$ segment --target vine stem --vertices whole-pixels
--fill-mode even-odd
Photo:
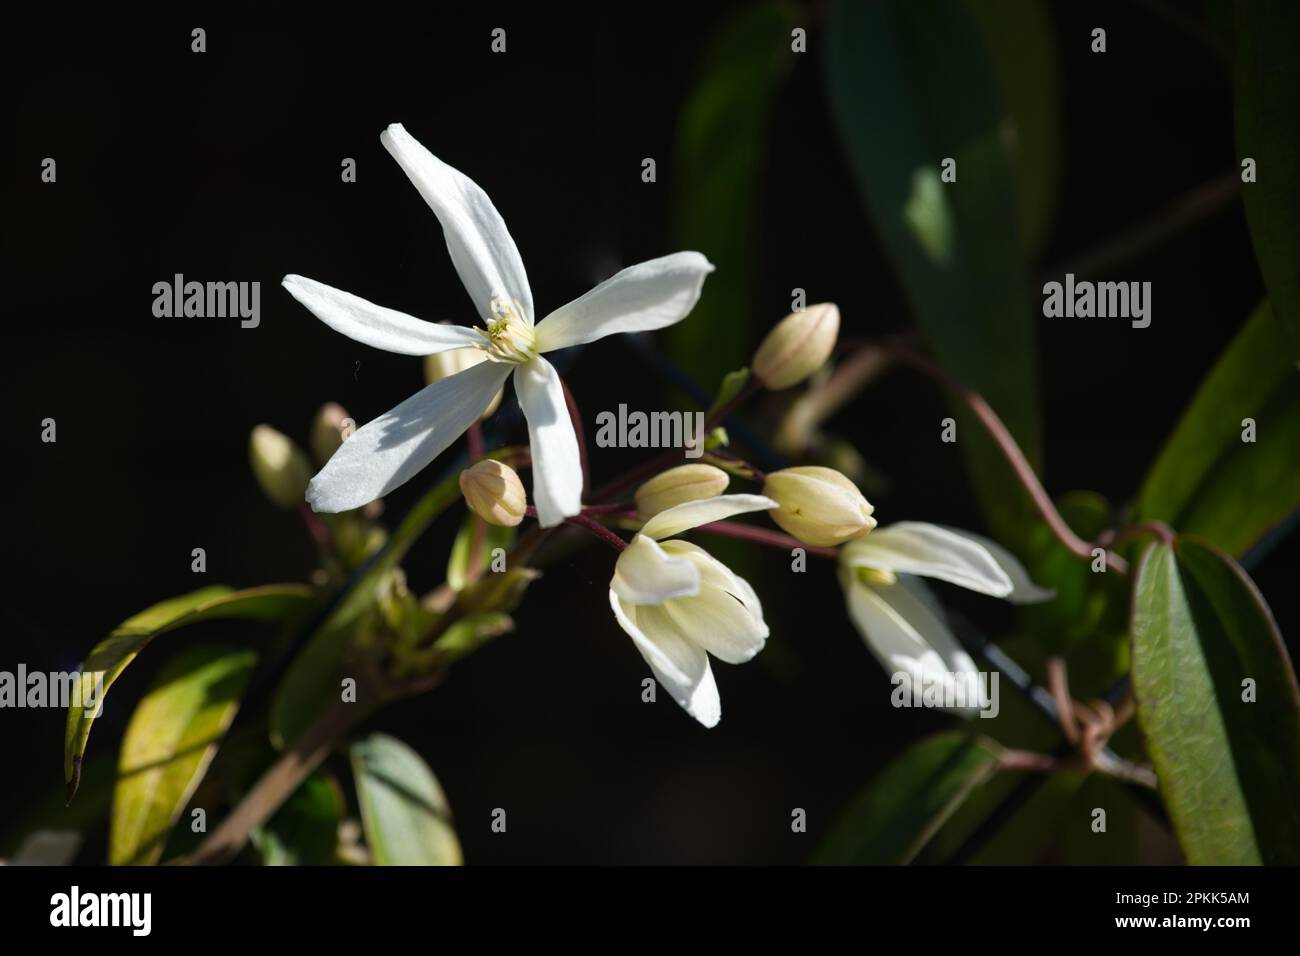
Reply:
[[[863,347],[879,349],[922,372],[958,397],[969,408],[992,438],[1051,531],[1061,544],[1078,558],[1091,559],[1097,546],[1080,538],[1059,513],[1015,439],[997,414],[980,394],[954,379],[928,358],[903,346],[884,343],[874,343]],[[1123,575],[1128,572],[1128,561],[1104,548],[1106,567]]]
[[[695,530],[761,544],[788,551],[798,548],[810,554],[835,560],[838,556],[836,548],[807,545],[793,537],[776,531],[751,525],[719,521],[698,526]]]

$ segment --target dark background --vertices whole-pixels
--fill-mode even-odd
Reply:
[[[296,516],[267,505],[247,469],[247,431],[264,421],[301,440],[318,405],[336,399],[364,423],[422,384],[420,361],[369,349],[326,329],[277,286],[294,271],[423,318],[468,322],[475,314],[449,262],[437,221],[378,142],[385,124],[400,121],[433,152],[483,185],[506,220],[525,260],[540,317],[623,266],[677,250],[671,232],[674,129],[707,39],[734,5],[488,5],[382,12],[361,4],[338,16],[320,10],[289,23],[201,14],[134,19],[61,16],[9,26],[0,39],[3,105],[4,430],[4,583],[0,668],[71,669],[118,621],[159,600],[211,582],[241,586],[306,578],[314,557]],[[847,621],[833,573],[789,576],[780,552],[759,555],[753,571],[773,636],[754,665],[716,668],[725,708],[721,726],[706,733],[665,698],[653,707],[638,700],[645,666],[610,616],[605,595],[612,554],[592,547],[552,567],[518,612],[518,631],[464,662],[437,692],[386,711],[373,724],[406,739],[426,757],[448,792],[469,862],[803,862],[838,811],[886,759],[948,718],[890,708],[887,679]],[[1048,489],[1094,488],[1119,503],[1131,496],[1195,386],[1263,294],[1242,213],[1236,203],[1107,277],[1154,282],[1154,324],[1142,331],[1121,322],[1042,321],[1040,353]],[[1228,69],[1203,44],[1142,4],[1053,5],[1061,61],[1065,148],[1059,210],[1045,265],[1068,260],[1157,212],[1182,192],[1235,166]],[[840,304],[846,337],[906,328],[907,308],[859,204],[823,103],[815,6],[806,13],[811,46],[775,99],[758,199],[759,267],[750,344],[787,311],[792,286]],[[944,405],[926,382],[901,373],[870,390],[834,422],[893,483],[876,514],[981,528],[954,449],[935,440]],[[62,712],[0,713],[0,833],[16,811],[61,786]],[[566,376],[590,423],[600,408],[665,408],[663,384],[616,338],[586,350]],[[187,279],[261,281],[261,327],[241,330],[237,319],[155,319],[151,285],[180,271]],[[1294,581],[1300,553],[1292,540],[1253,571],[1285,634],[1300,624]],[[165,655],[157,645],[118,684],[89,749],[112,753],[135,700]],[[405,562],[415,586],[439,583],[455,518],[445,517]],[[400,515],[439,470],[438,466],[387,499],[388,515]],[[1005,611],[980,600],[963,606],[995,633]],[[635,459],[625,452],[595,456],[597,482]],[[1088,32],[1106,25],[1110,52],[1090,55]],[[201,582],[190,571],[190,550],[205,547],[209,571]],[[489,832],[491,808],[508,809],[509,834]],[[808,809],[809,834],[790,833],[792,807]],[[488,52],[494,26],[507,28],[508,54]],[[191,27],[207,28],[208,53],[190,53]],[[357,159],[358,183],[340,182],[341,158]],[[44,417],[57,419],[58,444],[39,442]],[[58,183],[40,183],[40,161],[57,159]],[[642,183],[640,161],[658,159],[658,183]]]

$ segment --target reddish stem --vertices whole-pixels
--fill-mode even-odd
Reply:
[[[807,553],[827,558],[836,559],[838,553],[836,548],[808,545],[786,534],[755,526],[721,521],[700,525],[696,530],[762,544],[787,551],[797,548],[802,549]]]

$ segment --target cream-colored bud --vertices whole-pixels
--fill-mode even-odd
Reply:
[[[865,535],[876,526],[872,506],[850,480],[835,470],[819,466],[803,466],[785,469],[768,475],[762,493],[778,502],[779,508],[767,512],[779,526],[802,542],[815,546],[835,546]]]
[[[257,425],[250,434],[249,449],[250,463],[257,482],[268,498],[279,507],[289,509],[303,504],[307,487],[312,475],[311,465],[305,453],[285,435],[267,425]]]
[[[312,423],[309,439],[310,448],[313,456],[320,465],[325,464],[355,429],[355,422],[341,405],[330,401],[319,409]]]
[[[430,384],[474,366],[488,359],[488,353],[482,349],[473,346],[436,353],[425,357],[425,381]],[[503,397],[503,390],[498,390],[480,418],[485,419],[497,410]]]
[[[691,501],[715,497],[723,493],[729,484],[729,475],[720,469],[706,464],[687,464],[670,469],[652,478],[640,486],[635,493],[636,509],[642,517],[649,518],[668,508]]]
[[[751,366],[754,375],[769,390],[782,390],[802,382],[823,366],[833,350],[837,339],[840,321],[839,309],[832,303],[820,303],[790,314],[780,321],[768,334],[755,354]]]
[[[468,506],[473,512],[490,524],[502,526],[517,526],[522,522],[527,504],[526,492],[519,476],[512,468],[494,459],[486,459],[461,472],[459,479],[460,488]]]

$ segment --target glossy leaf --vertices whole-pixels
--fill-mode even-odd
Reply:
[[[461,849],[451,822],[450,808],[443,792],[432,772],[417,753],[399,740],[382,734],[375,734],[353,745],[350,752],[365,834],[375,863],[381,865],[456,866],[463,862]]]
[[[832,110],[867,210],[909,296],[917,319],[944,367],[964,384],[980,392],[1004,420],[1032,461],[1037,461],[1040,443],[1036,371],[1034,315],[1028,295],[1026,259],[1019,231],[1016,191],[1002,130],[1007,119],[997,80],[976,23],[964,7],[928,0],[883,0],[871,3],[833,2],[826,24],[825,78]],[[1020,547],[1031,510],[1000,454],[975,423],[962,419],[961,439],[979,496],[998,540]],[[956,182],[942,182],[943,160],[955,160]]]
[[[1138,508],[1141,518],[1163,520],[1179,531],[1205,537],[1235,556],[1241,557],[1300,507],[1300,370],[1288,350],[1286,339],[1267,303],[1261,306],[1229,345],[1201,385],[1157,459],[1141,491]],[[1254,442],[1243,441],[1246,418],[1254,421]]]
[[[267,585],[234,592],[226,586],[210,586],[157,604],[125,621],[91,651],[81,668],[83,674],[103,673],[103,690],[105,694],[121,673],[154,638],[182,626],[212,620],[235,619],[266,621],[287,618],[304,612],[315,599],[312,590],[304,585]],[[65,779],[70,800],[78,785],[81,764],[91,728],[96,716],[75,703],[69,708],[65,736]]]
[[[871,865],[904,864],[910,862],[973,790],[991,777],[997,769],[997,744],[959,732],[949,732],[922,740],[888,765],[842,816],[818,854],[817,863],[827,865]]]
[[[121,749],[110,825],[109,858],[112,865],[150,865],[160,858],[170,832],[200,782],[238,708],[240,699],[257,659],[253,652],[219,645],[195,645],[164,665],[129,721]]]
[[[1234,96],[1237,160],[1254,159],[1257,181],[1241,185],[1246,215],[1257,260],[1287,348],[1283,356],[1293,362],[1300,357],[1300,206],[1300,56],[1300,4],[1283,0],[1252,0],[1235,4],[1237,41]]]
[[[1190,864],[1300,863],[1300,700],[1295,675],[1270,611],[1245,573],[1226,554],[1196,539],[1180,538],[1175,545],[1160,542],[1148,548],[1137,570],[1132,625],[1132,676],[1139,720],[1173,826]],[[1247,680],[1255,698],[1248,699]]]
[[[716,267],[688,321],[675,324],[668,333],[674,357],[680,366],[700,384],[712,383],[748,359],[756,263],[755,238],[758,228],[755,205],[769,105],[775,90],[800,56],[791,51],[791,29],[803,23],[795,19],[792,5],[761,1],[743,8],[724,24],[706,52],[700,75],[682,110],[676,145],[677,184],[674,201],[677,246],[702,251]]]

